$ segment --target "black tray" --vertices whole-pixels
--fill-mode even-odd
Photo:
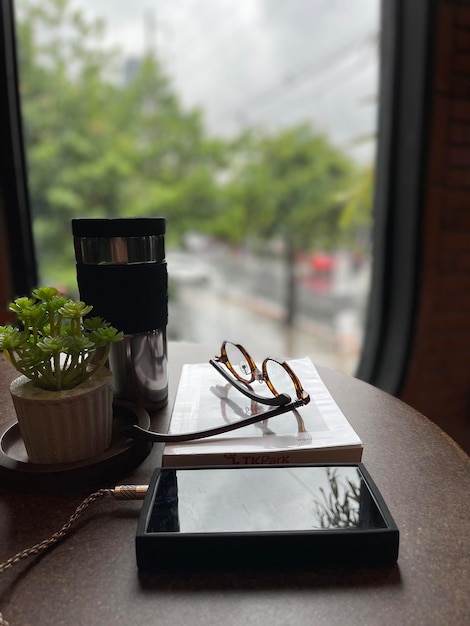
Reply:
[[[338,464],[247,465],[199,467],[157,468],[154,472],[141,511],[136,537],[136,552],[138,568],[144,571],[196,570],[241,568],[244,572],[255,564],[256,569],[288,567],[342,566],[353,567],[393,565],[399,556],[399,531],[378,489],[362,463]]]
[[[0,485],[12,489],[34,493],[57,493],[105,486],[112,483],[122,475],[142,462],[150,452],[152,443],[133,440],[121,434],[122,428],[135,424],[147,430],[151,424],[148,413],[139,406],[124,402],[114,402],[113,407],[114,416],[112,441],[107,451],[93,458],[77,462],[54,464],[30,463],[19,429],[18,422],[9,425],[0,436]]]

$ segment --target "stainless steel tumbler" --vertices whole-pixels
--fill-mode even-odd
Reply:
[[[168,319],[168,281],[165,254],[165,217],[150,218],[72,219],[78,285],[81,299],[93,307],[92,315],[101,316],[126,335],[123,342],[112,344],[109,361],[114,380],[114,397],[134,402],[149,410],[156,410],[167,403],[168,393],[168,364],[166,330]]]

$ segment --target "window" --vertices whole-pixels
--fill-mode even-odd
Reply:
[[[86,0],[24,0],[15,3],[20,81],[33,227],[41,281],[74,290],[75,280],[70,218],[88,216],[166,215],[170,294],[170,338],[216,344],[227,338],[247,343],[255,354],[267,350],[289,356],[311,355],[316,361],[352,373],[360,357],[371,266],[370,236],[374,179],[380,0],[319,0],[197,1],[120,3]]]

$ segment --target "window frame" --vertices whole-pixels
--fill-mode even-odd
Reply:
[[[355,376],[394,395],[398,395],[405,379],[411,347],[419,289],[425,162],[425,156],[428,145],[430,79],[433,67],[433,55],[434,27],[438,0],[381,0],[381,38],[377,152],[374,203],[373,249],[373,267],[362,354]]]
[[[0,144],[0,208],[6,230],[8,249],[10,280],[15,295],[24,295],[37,285],[37,268],[32,229],[31,215],[27,181],[26,157],[24,145],[19,92],[13,0],[2,0],[0,7]]]

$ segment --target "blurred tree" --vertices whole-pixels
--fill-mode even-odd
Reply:
[[[356,174],[356,167],[342,152],[331,145],[326,137],[319,134],[307,123],[296,127],[285,129],[274,135],[247,135],[243,144],[236,173],[230,184],[230,194],[234,209],[229,215],[236,214],[237,231],[232,231],[232,236],[241,235],[265,238],[282,238],[287,267],[286,302],[286,322],[291,325],[295,314],[296,298],[295,256],[300,252],[315,249],[332,249],[339,243],[338,223],[345,205],[345,199]],[[221,220],[221,230],[228,230],[229,225],[225,216]]]
[[[367,251],[370,246],[370,234],[373,218],[373,196],[375,177],[375,167],[371,165],[359,172],[346,194],[344,208],[341,214],[338,225],[341,237],[354,252],[362,256]]]
[[[19,4],[17,17],[22,101],[26,134],[30,190],[34,229],[42,281],[58,283],[69,291],[75,288],[74,258],[70,222],[73,217],[167,216],[169,244],[178,241],[186,231],[204,232],[234,244],[282,239],[287,264],[286,319],[291,324],[295,311],[295,254],[314,249],[328,249],[351,237],[357,228],[367,228],[368,202],[353,186],[358,171],[349,159],[307,123],[272,134],[249,130],[230,142],[207,138],[200,110],[184,111],[159,62],[150,52],[142,57],[123,59],[118,50],[103,48],[104,23],[90,20],[68,0],[24,0]]]
[[[183,112],[176,97],[170,89],[168,79],[163,75],[156,59],[150,55],[134,62],[135,72],[121,95],[122,101],[117,122],[120,128],[125,128],[134,147],[132,176],[127,177],[124,183],[124,211],[137,215],[165,214],[168,220],[168,239],[179,241],[182,234],[191,229],[207,230],[207,225],[212,221],[220,190],[215,181],[215,173],[225,162],[224,142],[207,139],[204,133],[201,111]]]
[[[42,279],[48,280],[48,272],[67,287],[73,274],[73,249],[71,242],[70,218],[85,215],[102,215],[114,210],[118,203],[120,178],[129,172],[128,160],[121,149],[121,136],[112,128],[113,105],[116,87],[111,80],[115,67],[112,54],[101,49],[97,45],[103,31],[103,24],[86,22],[80,12],[71,9],[68,0],[49,0],[45,2],[24,2],[19,5],[17,23],[18,29],[21,90],[26,137],[30,191],[36,244],[41,261]]]
[[[75,288],[74,260],[70,223],[73,217],[109,217],[165,214],[168,219],[168,232],[177,239],[196,219],[202,228],[212,217],[218,193],[213,172],[224,160],[222,142],[205,140],[200,112],[184,112],[157,60],[150,55],[137,60],[129,59],[126,65],[117,50],[104,50],[101,43],[104,29],[103,22],[89,20],[67,0],[25,0],[19,7],[17,22],[18,28],[21,88],[29,170],[29,180],[35,238],[41,264],[41,281],[58,282],[67,289]]]

